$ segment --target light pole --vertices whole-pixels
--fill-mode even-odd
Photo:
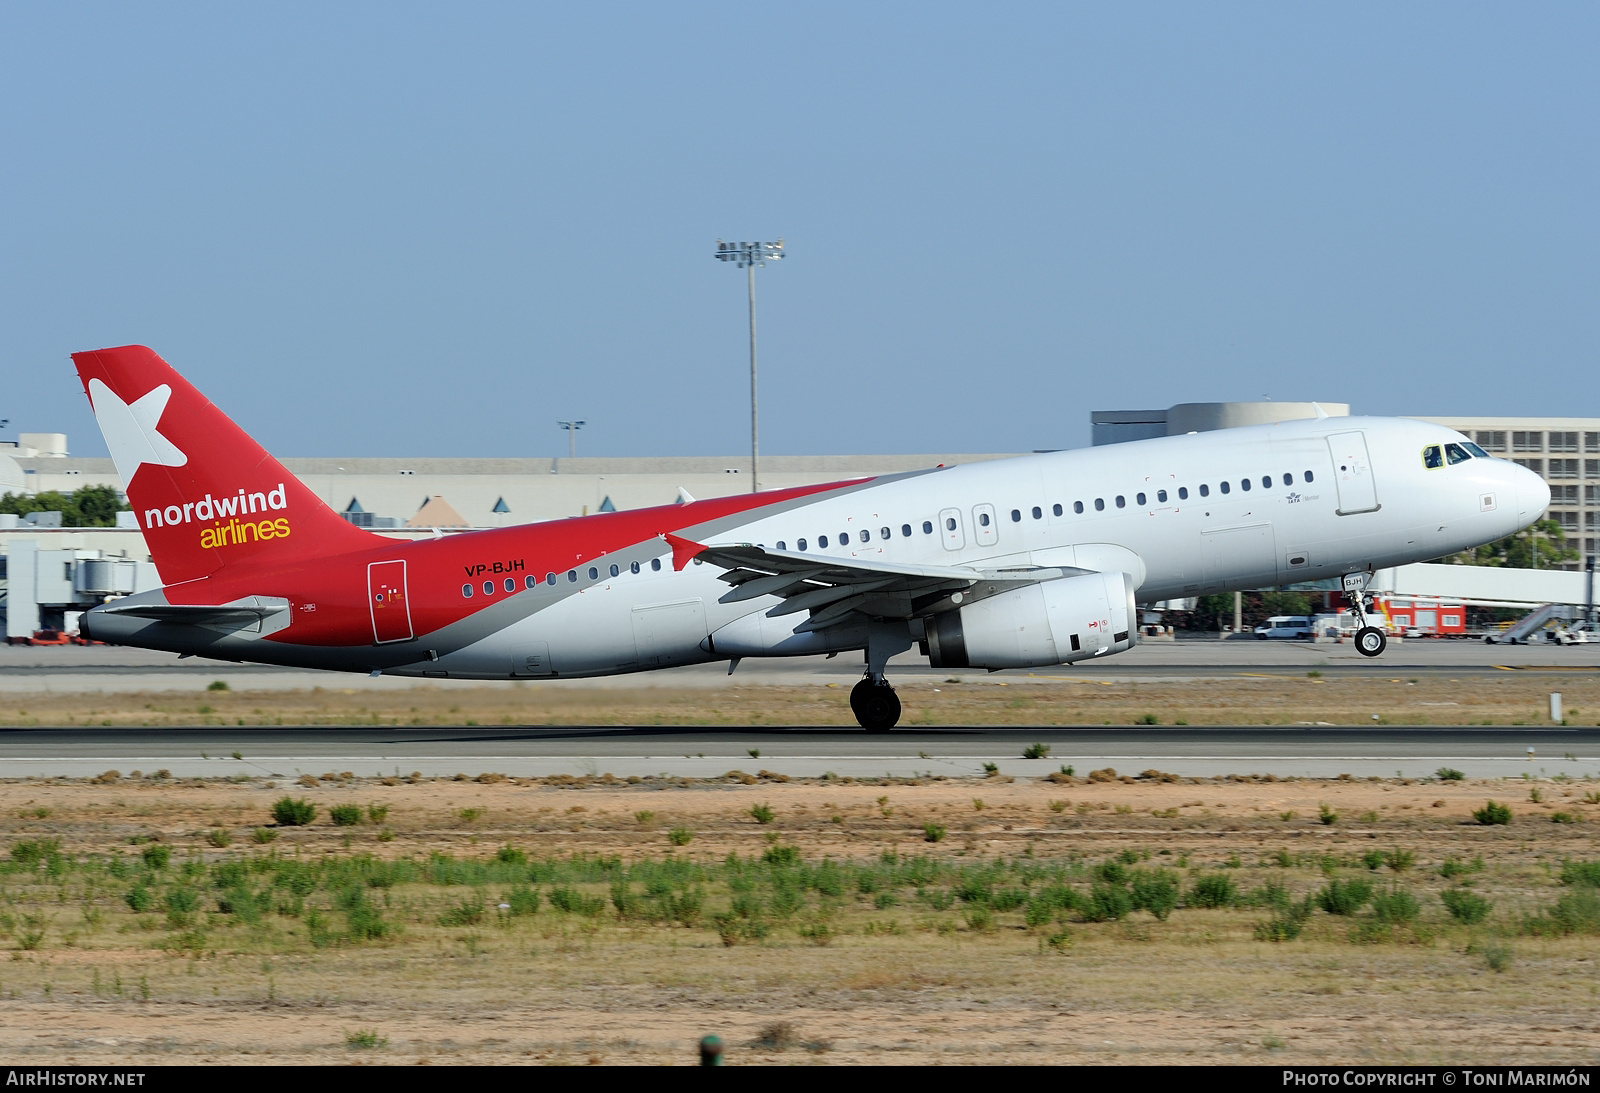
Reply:
[[[569,458],[575,458],[575,444],[576,432],[586,424],[582,419],[573,421],[557,421],[558,427],[567,432],[569,437]]]
[[[752,469],[752,493],[759,490],[756,315],[754,285],[755,267],[784,258],[784,242],[781,238],[775,242],[749,242],[731,243],[718,240],[715,256],[725,262],[734,262],[737,266],[748,270],[751,396]]]

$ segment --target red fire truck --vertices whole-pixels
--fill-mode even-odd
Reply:
[[[1386,617],[1388,630],[1410,637],[1441,637],[1464,636],[1466,631],[1466,613],[1463,604],[1432,598],[1394,598],[1379,596],[1375,600],[1377,609]]]

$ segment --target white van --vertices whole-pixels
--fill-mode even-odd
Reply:
[[[1560,627],[1546,634],[1546,641],[1552,642],[1562,645],[1569,645],[1600,642],[1600,630],[1596,629],[1595,625],[1587,622],[1578,622],[1569,627]]]
[[[1265,624],[1255,628],[1254,633],[1258,639],[1290,639],[1309,640],[1313,634],[1313,625],[1310,616],[1276,616],[1268,619]]]

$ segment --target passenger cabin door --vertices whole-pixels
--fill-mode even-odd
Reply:
[[[369,604],[376,644],[412,640],[413,632],[407,595],[406,564],[404,560],[368,563]]]
[[[1332,460],[1339,500],[1338,515],[1348,515],[1379,510],[1381,506],[1378,501],[1364,434],[1360,430],[1330,435],[1327,440]]]

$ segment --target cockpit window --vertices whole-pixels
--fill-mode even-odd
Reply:
[[[1443,466],[1443,458],[1440,446],[1436,445],[1431,445],[1424,448],[1422,455],[1425,468],[1430,469],[1437,469]]]
[[[1447,443],[1445,447],[1446,458],[1450,465],[1455,465],[1466,461],[1472,457],[1459,443]]]
[[[1465,442],[1461,445],[1472,455],[1478,458],[1493,458],[1485,450],[1474,443],[1470,442]]]

